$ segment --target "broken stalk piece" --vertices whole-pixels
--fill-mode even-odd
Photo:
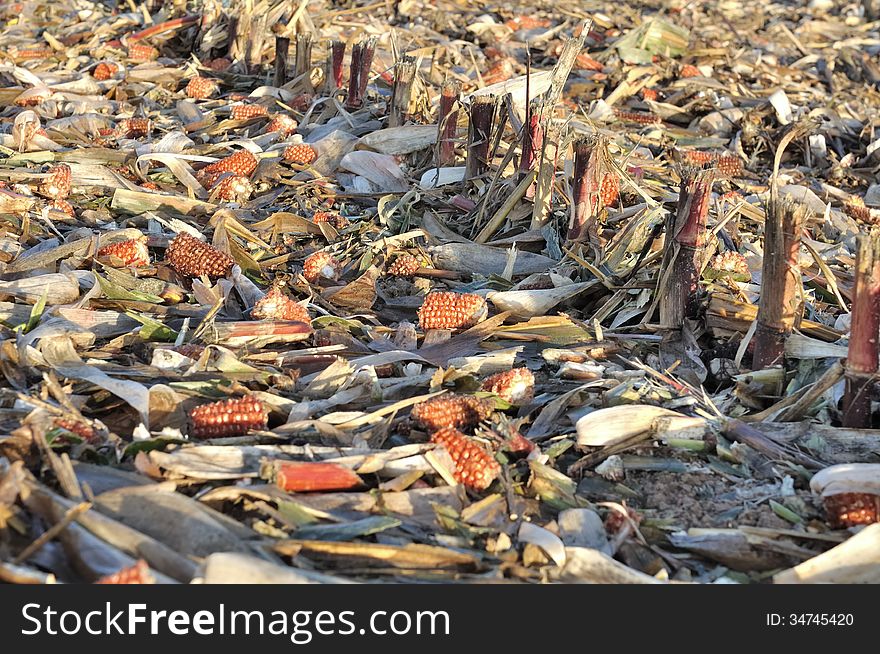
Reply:
[[[286,37],[275,36],[275,53],[274,86],[279,87],[283,86],[287,80],[287,65],[290,39]]]
[[[389,120],[389,127],[396,127],[404,124],[409,117],[409,109],[411,102],[412,92],[417,70],[415,58],[404,54],[395,65],[395,76],[392,90],[391,109]]]
[[[349,110],[360,108],[363,104],[369,79],[370,72],[377,42],[376,37],[371,37],[354,45],[351,58],[348,96],[346,106]]]
[[[855,283],[852,307],[852,317],[846,366],[846,390],[843,400],[842,423],[845,428],[870,428],[872,391],[878,369],[880,322],[880,235],[876,231],[869,235],[862,235],[858,239],[855,267]]]
[[[311,81],[311,71],[312,35],[307,33],[297,33],[296,38],[295,73],[298,78],[302,78],[307,93],[313,92],[314,88]]]
[[[343,86],[343,68],[346,45],[345,41],[336,40],[331,41],[326,63],[325,78],[325,91],[327,95],[331,95]]]
[[[792,332],[797,316],[797,290],[800,276],[797,257],[806,209],[795,205],[790,201],[770,200],[766,212],[761,294],[757,318],[752,369],[758,370],[783,362],[785,338]]]
[[[470,179],[482,175],[488,170],[490,154],[489,152],[492,139],[492,135],[497,107],[497,99],[495,95],[489,94],[474,98],[470,106],[470,121],[468,135],[466,172],[466,178]]]
[[[459,82],[454,80],[446,80],[441,87],[441,95],[439,104],[438,127],[439,147],[438,166],[452,166],[455,162],[455,143],[458,114],[458,105],[461,86]]]

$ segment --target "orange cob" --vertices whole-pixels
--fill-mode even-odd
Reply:
[[[209,278],[227,277],[234,264],[233,259],[227,254],[200,240],[182,232],[171,241],[166,252],[166,259],[175,270],[182,275],[192,277],[199,277],[206,274]]]
[[[634,112],[622,110],[615,110],[614,113],[617,118],[621,121],[647,125],[653,125],[661,122],[660,117],[652,113],[642,112]]]
[[[15,57],[20,60],[45,59],[54,55],[54,51],[48,48],[31,48],[29,49],[23,49],[18,51]]]
[[[715,255],[710,261],[706,268],[706,277],[720,277],[729,276],[738,281],[749,281],[751,278],[751,273],[744,256],[738,252],[730,250]]]
[[[574,67],[576,69],[594,71],[599,72],[603,71],[604,67],[602,63],[596,60],[585,53],[581,53],[576,57]]]
[[[729,177],[738,176],[742,171],[742,161],[737,157],[732,155],[701,151],[692,151],[684,152],[684,159],[686,163],[694,165],[714,165],[720,175]]]
[[[640,93],[643,100],[650,101],[655,101],[659,100],[659,93],[657,90],[648,88],[643,88]]]
[[[251,317],[258,320],[271,320],[298,321],[310,324],[312,319],[305,307],[289,298],[275,285],[267,294],[256,303],[251,313]]]
[[[411,418],[420,426],[429,432],[433,432],[446,427],[451,427],[467,429],[475,426],[490,417],[494,409],[494,404],[492,399],[453,394],[445,394],[414,405],[411,411]]]
[[[296,120],[284,114],[276,114],[267,125],[265,129],[266,132],[277,132],[286,137],[290,135],[297,129],[298,125]]]
[[[528,404],[533,399],[535,381],[533,373],[528,368],[515,368],[510,370],[494,374],[487,378],[481,386],[481,390],[494,393],[510,404],[518,406]]]
[[[314,253],[305,259],[303,266],[303,275],[308,282],[315,283],[321,279],[334,280],[338,278],[341,265],[329,252],[321,251]]]
[[[847,528],[880,522],[880,495],[870,493],[848,492],[829,495],[822,499],[829,523],[833,528]]]
[[[844,213],[854,219],[865,224],[874,225],[880,224],[880,211],[867,207],[861,197],[853,196],[844,203]]]
[[[327,223],[331,225],[336,229],[342,229],[347,226],[348,222],[346,218],[334,212],[318,211],[313,215],[312,220],[315,224],[322,223]]]
[[[146,44],[140,43],[132,43],[127,49],[129,58],[134,61],[144,62],[154,60],[158,58],[159,54],[158,50],[155,48]]]
[[[290,105],[293,109],[300,112],[304,112],[308,110],[315,97],[308,93],[302,93],[293,98]]]
[[[397,257],[387,270],[388,275],[407,278],[412,277],[422,267],[420,261],[414,256],[407,253],[403,253]]]
[[[317,159],[317,152],[308,144],[301,143],[286,147],[282,155],[284,160],[290,163],[301,165],[309,165]]]
[[[217,92],[219,87],[216,81],[212,79],[198,76],[194,76],[189,81],[184,91],[189,98],[200,100],[209,98]]]
[[[256,104],[240,104],[232,106],[230,114],[231,119],[236,120],[248,120],[254,118],[268,116],[268,111],[265,106]]]
[[[148,136],[152,128],[152,121],[147,118],[128,118],[122,120],[117,124],[116,133],[125,138],[140,138]]]
[[[341,465],[327,462],[313,462],[279,461],[274,463],[273,477],[277,487],[288,492],[335,491],[351,490],[363,486],[363,481],[354,471]]]
[[[55,200],[64,199],[70,194],[71,188],[71,169],[69,165],[62,163],[52,167],[47,171],[48,176],[42,180],[38,187],[37,192],[45,197],[50,198]]]
[[[515,31],[520,30],[527,30],[550,27],[552,23],[547,19],[537,18],[533,16],[521,15],[513,18],[505,22],[506,26]]]
[[[514,69],[512,61],[506,57],[497,60],[482,77],[485,85],[490,85],[509,80],[514,76]]]
[[[481,490],[488,488],[501,472],[500,466],[491,453],[475,440],[453,428],[449,427],[436,432],[432,436],[431,441],[444,447],[449,454],[455,466],[453,473],[454,478],[460,483],[470,488]]]
[[[141,559],[137,561],[134,565],[122,569],[115,573],[102,577],[94,583],[98,584],[126,585],[145,584],[155,584],[156,582],[150,571],[147,562]]]
[[[217,184],[213,186],[214,189],[213,194],[217,199],[228,202],[241,202],[246,200],[253,194],[253,187],[247,177],[240,175],[228,175],[220,179]]]
[[[195,438],[211,438],[241,436],[253,429],[265,429],[268,423],[268,412],[257,398],[244,397],[211,403],[194,408],[190,413],[192,425],[191,435]]]
[[[49,205],[51,209],[61,212],[68,216],[72,218],[76,217],[75,209],[67,200],[61,199],[55,199]]]
[[[470,328],[485,319],[488,314],[488,307],[485,299],[478,295],[440,291],[428,294],[418,312],[419,322],[423,329],[459,329]]]
[[[699,77],[703,76],[701,71],[696,66],[692,65],[684,65],[681,69],[680,74],[680,78],[688,78]]]
[[[92,71],[92,76],[99,81],[104,81],[110,79],[119,71],[119,67],[117,64],[110,62],[100,62]]]
[[[71,433],[88,442],[96,442],[96,437],[95,430],[88,424],[79,420],[58,417],[54,419],[54,425]]]
[[[233,154],[209,165],[199,171],[196,175],[198,181],[208,188],[217,182],[221,174],[228,173],[248,177],[253,173],[257,166],[258,160],[253,154],[246,150],[239,150]]]
[[[113,243],[103,246],[98,251],[96,256],[100,259],[108,259],[111,261],[116,260],[120,261],[123,267],[142,267],[150,264],[149,252],[146,243],[146,238],[142,237]]]

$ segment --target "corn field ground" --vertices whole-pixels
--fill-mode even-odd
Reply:
[[[880,336],[880,6],[874,1],[571,2],[243,0],[93,2],[0,3],[0,581],[11,583],[451,582],[464,583],[880,583],[880,440],[877,385]]]

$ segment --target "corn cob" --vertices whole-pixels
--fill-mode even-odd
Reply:
[[[596,60],[585,53],[581,53],[575,58],[574,69],[594,71],[599,72],[603,71],[604,67],[602,63]]]
[[[232,106],[230,116],[234,120],[248,120],[253,118],[264,117],[268,116],[268,110],[265,106],[256,104],[240,104]]]
[[[487,378],[481,386],[481,390],[494,393],[510,404],[517,406],[528,404],[533,399],[535,381],[533,373],[528,368],[515,368],[510,370],[494,374]]]
[[[205,349],[204,345],[193,343],[187,343],[182,345],[169,348],[176,352],[191,359],[196,360],[200,358]]]
[[[735,251],[730,250],[715,255],[710,261],[704,274],[708,278],[716,278],[728,276],[732,278],[736,281],[747,281],[751,279],[751,273],[745,258],[743,255]]]
[[[829,495],[823,498],[823,502],[829,524],[832,528],[841,529],[880,522],[880,494],[851,492]]]
[[[313,215],[312,220],[315,224],[322,223],[327,223],[331,225],[337,230],[345,228],[348,224],[348,220],[344,217],[335,212],[319,211]]]
[[[227,175],[218,181],[213,187],[213,196],[222,201],[231,202],[241,202],[246,200],[253,194],[253,187],[247,177],[239,175]]]
[[[66,418],[55,418],[53,422],[56,427],[67,431],[88,442],[94,442],[97,440],[95,431],[91,426],[84,422],[77,420]]]
[[[625,507],[627,514],[625,517],[619,510],[611,510],[606,517],[604,523],[604,527],[606,532],[609,536],[613,536],[619,533],[631,520],[637,527],[643,517],[630,507]]]
[[[47,172],[49,176],[44,178],[38,186],[38,193],[48,198],[57,200],[66,198],[70,194],[71,188],[71,169],[69,165],[62,163],[50,168]]]
[[[460,483],[467,487],[478,490],[483,490],[489,487],[501,472],[500,466],[491,453],[475,440],[453,428],[449,427],[433,433],[431,441],[444,447],[449,454],[455,466],[453,473],[454,478]]]
[[[720,175],[727,177],[734,177],[740,175],[742,171],[742,161],[737,157],[732,155],[713,153],[702,151],[688,151],[684,153],[684,159],[686,163],[694,165],[714,165]]]
[[[355,489],[363,486],[363,481],[354,471],[341,465],[328,462],[310,462],[281,461],[272,463],[271,474],[277,487],[288,492],[339,491]]]
[[[419,322],[423,329],[459,329],[470,328],[485,319],[488,314],[488,307],[485,299],[478,295],[441,291],[428,294],[418,312]]]
[[[115,573],[102,577],[94,583],[98,584],[128,585],[143,584],[156,584],[155,580],[150,571],[147,563],[142,559],[137,561],[134,565],[122,569]]]
[[[683,79],[688,78],[699,77],[703,76],[701,71],[696,66],[692,65],[684,65],[681,69],[679,76]]]
[[[215,58],[208,62],[207,68],[215,72],[222,72],[226,70],[231,66],[232,62],[228,58],[218,57],[220,58]]]
[[[197,76],[190,79],[185,89],[186,96],[193,99],[201,100],[209,98],[215,94],[218,90],[218,83],[213,79]]]
[[[72,218],[76,218],[75,208],[67,200],[61,199],[55,199],[49,204],[50,209],[61,212]]]
[[[33,48],[29,49],[25,49],[19,50],[14,57],[19,60],[48,59],[54,55],[54,51],[47,48]]]
[[[320,279],[333,280],[337,280],[341,267],[340,263],[328,252],[320,251],[314,253],[305,259],[303,266],[303,275],[308,282],[313,283],[317,283]]]
[[[858,463],[831,465],[815,473],[810,480],[810,487],[813,492],[820,495],[824,506],[829,524],[834,528],[847,528],[880,522],[880,464]]]
[[[273,132],[277,132],[286,137],[294,133],[298,126],[298,124],[296,120],[284,114],[276,114],[267,125],[265,129],[266,133]]]
[[[291,299],[275,286],[262,298],[256,303],[251,313],[252,318],[260,320],[269,320],[298,321],[310,324],[312,319],[305,307]]]
[[[119,67],[117,64],[110,62],[100,62],[92,71],[93,78],[99,81],[104,81],[110,79],[119,71]]]
[[[314,99],[314,95],[307,93],[301,93],[292,99],[290,105],[294,110],[301,112],[307,111]]]
[[[624,122],[629,122],[646,125],[654,125],[661,122],[660,117],[652,113],[642,112],[634,112],[622,110],[615,110],[614,113],[618,119]]]
[[[880,224],[880,211],[873,209],[867,207],[861,197],[853,196],[844,203],[844,212],[853,219],[866,224],[872,225],[876,225]]]
[[[97,255],[98,259],[109,258],[121,261],[123,267],[141,267],[149,265],[150,259],[145,237],[142,238],[132,239],[113,243],[103,246],[98,250]]]
[[[505,57],[496,61],[482,77],[485,85],[490,85],[509,80],[514,76],[514,68],[511,60]]]
[[[317,159],[317,152],[308,144],[301,143],[288,146],[283,152],[283,159],[288,162],[299,165],[309,165]]]
[[[14,99],[14,104],[19,107],[32,107],[37,106],[48,100],[51,96],[51,90],[34,87],[23,92]]]
[[[411,411],[411,418],[420,426],[429,432],[433,432],[446,427],[452,427],[464,429],[473,427],[490,417],[494,409],[494,404],[492,399],[452,394],[445,394],[414,405]]]
[[[391,265],[387,268],[387,275],[408,278],[414,276],[418,270],[422,267],[418,258],[408,253],[405,253],[398,256]]]
[[[644,88],[641,91],[641,96],[643,100],[648,101],[659,101],[659,93],[656,89]]]
[[[182,275],[192,277],[198,277],[205,275],[211,278],[227,277],[234,264],[233,259],[227,254],[200,240],[182,232],[171,241],[166,252],[166,259],[175,270]]]
[[[527,454],[534,450],[536,446],[533,442],[524,437],[519,430],[519,422],[510,420],[502,414],[498,414],[493,420],[491,427],[478,430],[478,435],[490,438],[497,442],[500,449],[511,454]]]
[[[120,121],[117,125],[115,132],[122,137],[127,138],[140,138],[148,136],[152,128],[152,121],[147,118],[128,118]]]
[[[158,50],[155,48],[146,44],[138,43],[132,43],[127,49],[129,59],[133,61],[145,62],[154,60],[158,58],[159,54]]]
[[[523,30],[529,30],[550,27],[552,23],[547,19],[537,18],[533,16],[521,15],[506,21],[505,25],[514,31]]]
[[[207,166],[199,171],[196,175],[198,181],[208,188],[219,180],[219,174],[230,172],[234,174],[249,177],[257,167],[258,161],[254,155],[246,150],[241,150]],[[205,184],[206,180],[213,183]]]
[[[244,397],[211,403],[194,408],[190,413],[192,425],[191,435],[195,438],[211,438],[241,436],[253,429],[265,429],[268,421],[268,413],[258,398]]]

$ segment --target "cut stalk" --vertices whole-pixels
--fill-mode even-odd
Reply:
[[[287,82],[287,70],[290,39],[286,37],[276,36],[275,41],[274,83],[275,87],[281,87]]]
[[[661,324],[671,330],[680,330],[687,316],[694,315],[697,304],[697,296],[700,266],[699,260],[706,238],[706,224],[715,169],[703,169],[688,167],[681,171],[681,184],[677,212],[668,219],[664,257],[658,290],[660,318]]]
[[[474,98],[470,107],[466,171],[466,178],[470,179],[484,174],[489,169],[489,153],[497,105],[496,95],[488,94]]]
[[[876,232],[859,237],[855,269],[855,283],[852,307],[852,317],[846,366],[846,390],[843,401],[843,426],[850,428],[870,428],[872,391],[878,369],[880,322],[880,233]]]
[[[770,199],[766,212],[761,294],[757,318],[754,346],[753,369],[757,370],[782,363],[785,340],[794,327],[797,314],[797,292],[800,274],[797,259],[803,221],[806,213],[805,209],[790,202]]]
[[[389,118],[389,127],[396,127],[404,124],[410,116],[410,108],[412,97],[412,92],[417,70],[415,57],[404,55],[395,65],[395,77],[392,91],[391,110]]]
[[[343,67],[346,45],[344,41],[334,40],[330,44],[326,66],[325,79],[325,90],[327,95],[331,95],[337,90],[342,88],[343,80]]]
[[[376,37],[371,37],[356,44],[352,50],[347,108],[356,109],[362,106],[365,98],[371,68],[377,42]]]
[[[458,114],[458,105],[461,86],[459,82],[454,80],[446,80],[441,87],[441,95],[439,105],[438,128],[439,145],[438,166],[452,166],[455,162],[455,144]]]
[[[311,81],[311,64],[312,42],[313,44],[312,33],[297,33],[296,38],[295,71],[298,78],[302,78],[305,90],[305,92],[310,93],[315,91]]]
[[[599,219],[601,211],[615,200],[618,190],[618,180],[612,166],[606,138],[592,134],[575,142],[574,148],[575,152],[574,169],[572,184],[572,200],[574,208],[568,234],[568,240],[575,241],[589,239],[595,241],[599,240]]]

